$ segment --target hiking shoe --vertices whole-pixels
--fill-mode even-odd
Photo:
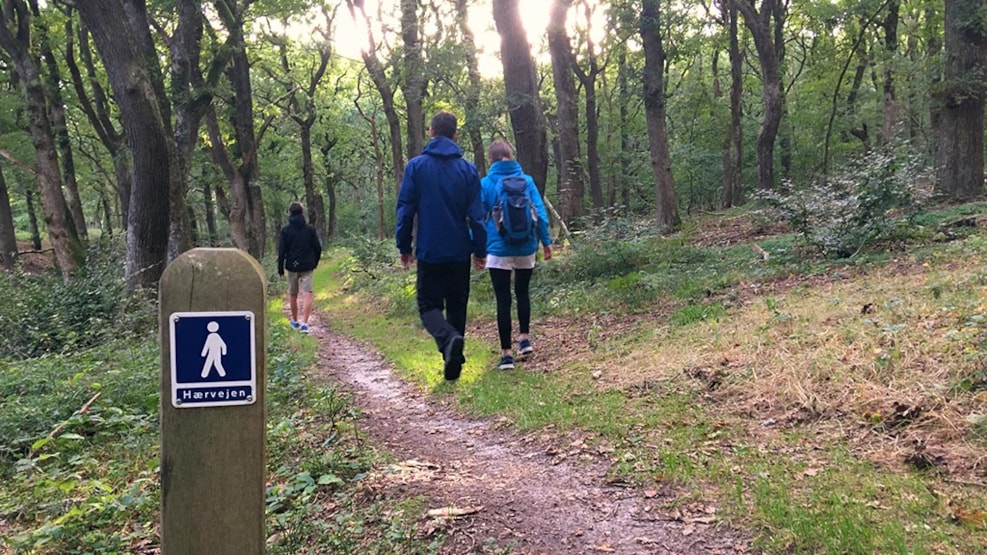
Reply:
[[[514,358],[510,354],[501,356],[500,362],[498,368],[502,370],[513,369],[514,367]]]
[[[464,338],[460,335],[454,335],[448,342],[443,351],[444,359],[444,378],[449,381],[457,380],[460,376],[464,359],[463,352]]]
[[[519,341],[519,354],[523,356],[531,354],[534,350],[532,345],[530,339],[523,339]]]
[[[306,334],[309,333],[310,329],[308,325],[309,324],[301,323],[298,329],[302,332]]]
[[[294,320],[290,320],[289,323],[291,327],[292,328],[297,330],[300,328],[300,324],[299,322]]]

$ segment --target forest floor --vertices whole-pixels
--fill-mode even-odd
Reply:
[[[318,313],[312,331],[319,344],[318,363],[310,375],[317,380],[343,385],[365,417],[360,421],[368,438],[400,461],[367,481],[368,494],[387,497],[424,497],[431,508],[449,515],[426,522],[424,529],[445,532],[444,553],[491,553],[538,554],[585,553],[653,554],[721,554],[749,552],[750,538],[724,527],[716,516],[716,507],[699,504],[677,507],[674,491],[641,489],[607,479],[612,453],[587,447],[580,437],[543,431],[519,436],[495,420],[474,419],[460,414],[439,397],[422,392],[396,376],[388,362],[371,348],[332,330],[324,314]]]
[[[518,435],[501,421],[474,419],[459,412],[440,396],[430,395],[398,377],[388,361],[368,345],[333,330],[324,312],[314,314],[312,334],[319,344],[318,364],[311,371],[312,378],[345,387],[363,414],[362,429],[375,444],[389,451],[399,461],[369,481],[369,494],[391,497],[425,497],[430,507],[456,516],[434,518],[424,528],[448,534],[442,552],[452,554],[509,552],[515,554],[608,553],[629,554],[723,554],[751,552],[751,534],[727,528],[716,516],[717,507],[705,504],[680,505],[673,488],[645,489],[613,479],[609,474],[613,453],[605,448],[589,447],[581,436],[545,430]],[[565,322],[544,322],[543,343],[555,345],[552,358],[535,356],[525,364],[527,371],[548,372],[583,354],[578,347],[566,348],[566,335],[580,336],[580,322],[569,320]],[[719,222],[702,233],[703,242],[720,245],[752,240],[766,233],[742,218]],[[471,324],[470,335],[491,343],[496,339],[496,327],[491,323]],[[608,334],[619,335],[626,324],[611,317],[604,326]],[[589,327],[601,324],[598,317],[582,323]],[[441,372],[441,358],[436,354],[436,372]]]

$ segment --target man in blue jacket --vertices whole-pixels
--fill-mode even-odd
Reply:
[[[484,216],[479,175],[476,166],[462,158],[462,151],[455,141],[457,134],[457,118],[449,112],[439,112],[431,120],[430,131],[431,138],[420,155],[411,159],[405,168],[397,203],[396,241],[403,267],[408,270],[417,258],[417,303],[423,326],[432,335],[444,359],[444,378],[451,381],[458,379],[464,362],[463,349],[470,282],[470,257],[478,271],[485,267],[487,234],[483,222]],[[417,215],[417,230],[414,255],[412,251],[412,233]]]

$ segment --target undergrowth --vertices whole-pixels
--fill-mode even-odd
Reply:
[[[138,334],[153,324],[155,316],[151,304],[138,297],[127,297],[124,293],[123,267],[120,262],[123,258],[124,245],[121,238],[102,238],[90,245],[85,264],[71,281],[65,282],[57,272],[48,272],[41,275],[33,275],[11,272],[0,272],[0,289],[6,293],[0,296],[0,360],[27,358],[91,347],[121,335]]]
[[[435,386],[430,367],[419,360],[430,355],[427,335],[406,333],[414,325],[412,272],[384,273],[373,286],[389,301],[384,312],[366,309],[377,304],[364,283],[347,274],[347,287],[325,304],[352,333],[375,344],[409,379],[457,399],[467,412],[500,418],[523,430],[544,428],[593,438],[593,451],[610,453],[613,479],[651,487],[664,484],[675,489],[675,506],[699,504],[715,509],[717,518],[755,533],[754,547],[769,553],[982,553],[987,511],[977,451],[987,444],[982,402],[986,386],[987,274],[979,271],[987,240],[970,217],[984,213],[984,203],[914,214],[851,252],[852,258],[831,258],[806,247],[795,234],[757,238],[760,254],[742,236],[740,242],[696,246],[690,233],[660,238],[643,227],[619,222],[581,233],[551,261],[539,263],[532,286],[536,335],[550,315],[556,344],[538,343],[551,354],[508,373],[468,365],[455,390]],[[470,322],[489,330],[494,313],[492,296],[481,273],[474,273]],[[634,323],[613,334],[604,323]],[[470,337],[471,350],[484,341],[496,339]]]
[[[98,289],[86,295],[78,283],[62,287],[54,276],[1,276],[21,285],[3,296],[4,307],[42,301],[41,310],[68,313],[80,306],[92,310],[90,319],[72,336],[49,333],[54,340],[31,350],[20,348],[0,361],[0,553],[43,555],[150,553],[159,551],[157,522],[160,503],[159,462],[159,355],[153,306],[139,306],[140,318],[120,317],[125,301],[118,295],[117,284],[96,277],[114,275],[111,268],[95,265],[79,282]],[[282,318],[273,315],[268,338],[268,479],[266,493],[268,552],[284,554],[362,551],[386,554],[437,552],[417,538],[419,512],[406,502],[361,495],[359,485],[381,457],[359,435],[352,422],[358,417],[348,397],[333,387],[304,379],[304,370],[315,361],[312,338],[290,331]],[[3,313],[14,328],[28,319],[26,312]],[[52,287],[64,298],[47,300],[42,292]],[[280,310],[280,298],[272,303],[272,312]]]

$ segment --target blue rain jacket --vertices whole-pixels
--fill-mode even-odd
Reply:
[[[483,222],[484,217],[479,176],[476,167],[462,157],[462,150],[453,140],[441,136],[430,139],[422,154],[411,159],[406,166],[397,201],[396,245],[401,254],[412,253],[412,231],[416,214],[418,218],[417,236],[415,242],[415,255],[418,260],[433,264],[469,260],[471,253],[478,258],[485,258],[487,235]]]
[[[493,163],[490,167],[488,174],[481,180],[483,207],[486,215],[487,249],[488,253],[499,257],[518,256],[525,256],[535,253],[538,249],[539,240],[545,246],[553,244],[549,233],[548,218],[543,200],[532,178],[524,173],[519,163],[514,160],[502,160]],[[523,176],[527,182],[527,193],[530,198],[538,216],[535,235],[525,244],[516,245],[506,242],[496,229],[496,224],[490,214],[500,195],[500,179],[511,176]]]

